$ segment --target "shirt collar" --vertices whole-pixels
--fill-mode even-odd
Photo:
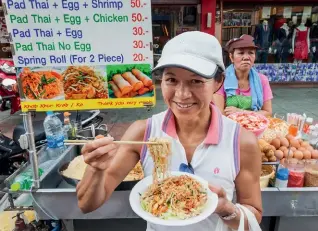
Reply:
[[[222,136],[223,126],[222,116],[221,113],[215,105],[211,104],[210,107],[212,112],[211,115],[211,122],[208,131],[207,135],[204,141],[204,144],[213,145],[218,145],[220,141]],[[164,132],[171,137],[178,140],[178,136],[176,130],[175,122],[175,118],[171,110],[172,109],[168,109],[165,115],[162,125],[162,131]]]

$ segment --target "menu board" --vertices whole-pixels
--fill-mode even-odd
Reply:
[[[59,110],[76,110],[143,107],[147,105],[155,105],[155,91],[151,73],[153,63],[152,40],[151,0],[5,0],[4,4],[5,16],[13,52],[13,58],[17,71],[17,75],[21,93],[22,111],[34,110],[38,111]]]

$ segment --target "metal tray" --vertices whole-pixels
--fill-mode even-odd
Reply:
[[[70,162],[67,162],[60,167],[58,171],[59,174],[62,178],[65,181],[69,184],[75,187],[76,187],[80,180],[72,178],[67,177],[62,174],[63,171],[66,170],[69,165]],[[131,190],[139,181],[140,180],[136,180],[134,181],[124,181],[117,186],[115,190],[116,191],[124,191]]]

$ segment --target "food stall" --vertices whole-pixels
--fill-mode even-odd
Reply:
[[[34,135],[31,112],[85,110],[94,109],[135,108],[152,107],[156,102],[154,85],[150,74],[153,63],[152,46],[151,6],[150,0],[132,1],[128,4],[122,1],[118,1],[114,4],[88,5],[84,0],[66,5],[34,5],[30,2],[11,4],[7,0],[5,17],[12,39],[11,43],[14,54],[13,59],[16,65],[25,127],[27,132],[26,140],[30,155],[30,163],[26,163],[22,168],[7,179],[0,187],[1,191],[9,193],[11,199],[21,195],[27,195],[25,202],[18,205],[13,199],[8,209],[28,210],[34,208],[38,219],[69,220],[73,223],[83,220],[90,224],[96,220],[127,219],[138,218],[129,205],[129,198],[130,190],[136,180],[130,180],[121,184],[106,203],[100,209],[88,214],[83,214],[78,207],[75,186],[76,182],[72,181],[62,173],[80,153],[80,146],[69,145],[57,159],[52,160],[48,159],[44,148],[37,152],[34,143]],[[262,189],[262,196],[264,212],[264,217],[278,217],[276,224],[279,230],[286,230],[283,223],[291,220],[301,222],[304,218],[309,225],[318,215],[318,208],[317,187],[293,188],[266,187]],[[10,186],[16,177],[27,168],[33,169],[34,186],[29,189],[15,191],[11,190]],[[44,173],[40,176],[37,169],[47,162]],[[263,163],[269,165],[280,165],[277,161]],[[33,89],[35,81],[41,82]]]

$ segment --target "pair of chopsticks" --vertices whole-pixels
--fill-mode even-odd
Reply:
[[[145,144],[159,144],[161,143],[157,142],[141,141],[113,141],[113,143],[118,144],[134,144],[138,145]],[[92,140],[65,140],[64,143],[66,145],[84,145],[88,143],[94,141]]]

